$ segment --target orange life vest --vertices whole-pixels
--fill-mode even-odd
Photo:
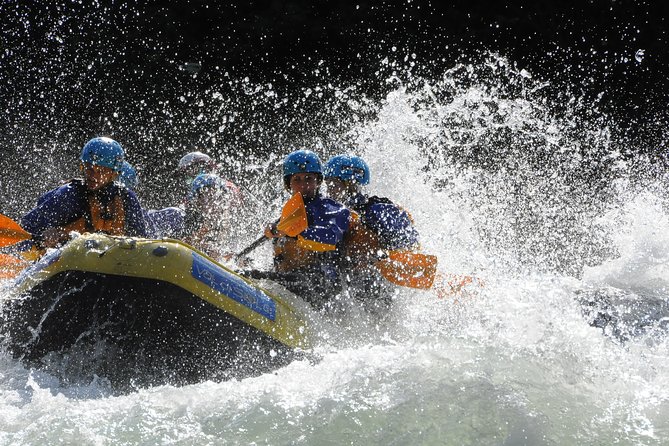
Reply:
[[[318,256],[317,252],[301,246],[297,238],[287,237],[282,237],[274,240],[274,263],[277,272],[289,272],[305,268],[318,262]]]
[[[99,198],[96,194],[88,194],[89,213],[82,217],[62,227],[67,231],[76,231],[81,233],[90,232],[103,232],[110,235],[125,235],[125,211],[122,197],[120,193],[116,193],[106,206],[103,206]]]

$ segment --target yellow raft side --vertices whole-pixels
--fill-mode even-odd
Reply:
[[[123,280],[123,276],[151,279],[172,283],[184,289],[251,326],[255,327],[285,345],[295,348],[309,348],[308,325],[303,315],[278,296],[272,294],[257,286],[254,282],[239,275],[192,247],[178,240],[168,239],[159,240],[117,237],[98,234],[85,234],[71,241],[59,251],[51,252],[17,279],[15,293],[22,293],[41,282],[59,273],[73,270],[119,276],[119,280]],[[247,286],[254,290],[250,294]],[[210,284],[220,289],[214,289]]]

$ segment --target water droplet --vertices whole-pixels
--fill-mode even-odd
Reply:
[[[638,49],[635,54],[635,59],[638,63],[642,63],[643,60],[645,55],[645,50],[643,49]]]

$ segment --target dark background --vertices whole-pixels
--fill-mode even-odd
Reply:
[[[14,179],[10,173],[42,156],[55,165],[63,162],[61,147],[73,147],[75,153],[92,136],[105,133],[121,141],[139,164],[147,165],[160,158],[170,166],[192,145],[211,150],[220,158],[227,150],[272,152],[321,128],[339,125],[322,103],[306,104],[302,107],[268,109],[269,105],[229,98],[228,106],[236,109],[237,120],[223,132],[216,147],[207,147],[211,123],[202,118],[202,99],[216,92],[233,97],[249,85],[271,85],[279,97],[303,94],[304,90],[320,84],[354,85],[356,94],[380,101],[394,85],[383,81],[402,65],[401,74],[436,78],[457,62],[483,60],[490,51],[507,57],[514,65],[551,84],[546,94],[595,101],[600,111],[610,117],[612,126],[635,150],[658,154],[664,150],[669,64],[667,25],[668,2],[653,1],[605,0],[503,2],[497,1],[308,1],[304,0],[229,2],[199,1],[2,1],[2,35],[0,59],[0,149],[3,153],[3,195],[16,192],[6,184]],[[265,130],[253,133],[257,125]]]

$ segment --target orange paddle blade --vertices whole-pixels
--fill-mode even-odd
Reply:
[[[390,251],[388,258],[379,261],[376,265],[379,270],[384,277],[391,282],[398,285],[412,288],[425,289],[432,287],[436,275],[437,261],[436,256],[423,254],[409,251]]]
[[[18,242],[32,238],[32,235],[26,231],[17,223],[5,215],[0,214],[0,247],[9,246]]]
[[[302,196],[299,192],[291,197],[286,203],[283,208],[281,218],[276,228],[291,237],[295,237],[306,229],[307,229],[308,225],[306,210]]]
[[[31,263],[26,261],[10,255],[0,253],[0,279],[7,279],[16,277],[21,271],[27,267]]]
[[[459,293],[466,287],[476,282],[479,286],[483,286],[481,282],[475,279],[475,277],[467,275],[461,275],[437,273],[437,275],[433,287],[437,295],[441,299],[457,295]]]

